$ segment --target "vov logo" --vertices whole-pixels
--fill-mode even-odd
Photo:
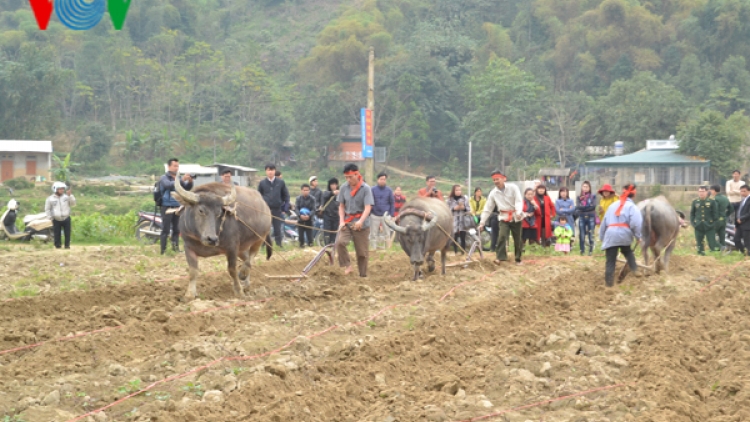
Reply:
[[[131,1],[132,0],[29,0],[40,30],[46,30],[52,13],[53,8],[60,22],[68,28],[74,30],[87,30],[97,25],[104,15],[105,7],[109,11],[114,28],[119,31],[124,23]]]

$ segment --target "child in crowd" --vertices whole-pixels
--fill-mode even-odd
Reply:
[[[574,235],[573,231],[570,225],[568,225],[567,218],[565,215],[561,215],[558,220],[559,224],[554,231],[554,235],[556,238],[555,251],[562,252],[567,255],[570,251],[572,242]]]

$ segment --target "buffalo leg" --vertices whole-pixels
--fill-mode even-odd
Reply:
[[[435,253],[433,252],[431,253],[429,253],[427,257],[428,266],[428,270],[429,272],[433,272],[435,269],[436,265],[434,255]]]
[[[419,278],[420,274],[420,269],[419,265],[415,264],[414,263],[413,269],[414,267],[414,272],[413,281],[415,281]]]
[[[186,298],[194,299],[197,295],[196,283],[196,279],[199,273],[199,269],[198,258],[194,251],[189,248],[185,248],[185,253],[187,262],[189,266],[189,283],[187,291],[185,295]]]
[[[648,238],[641,242],[642,250],[644,261],[644,265],[647,266],[649,265],[649,252],[648,254],[649,249],[653,249],[650,245],[650,238]]]
[[[654,247],[653,246],[652,251],[654,254],[654,264],[655,274],[659,274],[662,268],[662,262],[663,258],[660,252],[660,248]]]
[[[663,268],[665,272],[669,272],[668,268],[671,255],[676,245],[676,236],[675,236],[674,240],[671,241],[669,246],[668,246],[664,252],[663,257]]]
[[[263,242],[258,242],[242,253],[240,257],[243,259],[243,266],[240,272],[239,277],[242,282],[243,288],[249,288],[250,284],[250,272],[252,265],[252,261],[255,257],[263,244]]]
[[[239,281],[237,269],[237,263],[238,257],[235,251],[232,251],[227,253],[228,272],[233,282],[233,288],[235,295],[240,296],[244,296],[244,292],[242,287]]]
[[[441,253],[441,265],[442,267],[441,274],[444,275],[446,274],[446,256],[447,248],[445,248],[440,251]]]

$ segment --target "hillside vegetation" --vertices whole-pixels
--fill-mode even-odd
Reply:
[[[215,141],[217,159],[257,165],[289,152],[313,168],[325,166],[326,152],[337,143],[340,126],[358,123],[359,109],[366,104],[367,55],[371,45],[376,53],[376,137],[378,145],[389,147],[389,163],[406,166],[423,165],[449,178],[465,174],[467,143],[473,141],[475,173],[501,166],[511,172],[543,166],[572,166],[585,160],[584,147],[623,141],[628,152],[644,147],[646,140],[678,136],[686,153],[708,157],[719,176],[744,163],[750,123],[745,109],[750,98],[750,0],[467,0],[259,1],[213,0],[133,0],[123,31],[115,31],[107,15],[92,31],[69,31],[53,17],[47,32],[39,30],[27,0],[0,1],[0,139],[56,139],[57,150],[72,150],[80,173],[107,173],[116,167],[133,172],[157,171],[167,154],[204,162],[212,161]]]

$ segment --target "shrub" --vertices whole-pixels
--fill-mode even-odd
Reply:
[[[11,179],[4,182],[3,181],[4,185],[9,187],[15,190],[26,189],[31,189],[35,187],[35,184],[23,177],[16,177],[18,178]]]
[[[123,215],[104,215],[96,213],[74,217],[71,222],[73,238],[74,241],[93,242],[110,243],[115,239],[123,239],[127,240],[131,238],[134,232],[134,228],[137,222],[137,211],[131,211]]]

